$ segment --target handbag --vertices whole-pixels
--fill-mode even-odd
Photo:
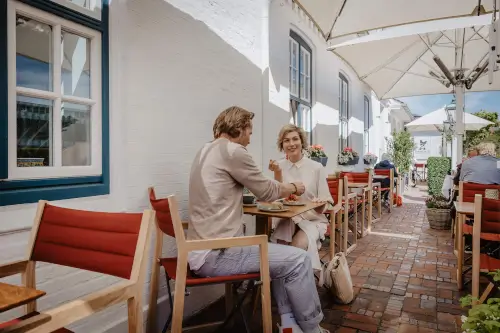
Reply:
[[[349,304],[354,298],[354,293],[352,281],[348,264],[344,252],[340,252],[335,255],[331,261],[324,264],[322,268],[322,272],[319,284],[329,289],[337,301],[343,304]]]

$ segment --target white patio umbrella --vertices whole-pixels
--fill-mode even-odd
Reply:
[[[478,16],[431,22],[426,24],[422,23],[383,31],[330,47],[338,55],[352,67],[361,80],[365,81],[375,92],[380,99],[419,95],[449,93],[454,92],[456,96],[456,111],[455,142],[456,146],[454,160],[458,159],[462,154],[462,146],[464,130],[463,121],[464,99],[465,88],[472,91],[500,90],[500,79],[498,72],[491,71],[493,83],[489,84],[488,72],[489,50],[489,24],[493,20],[491,15]]]
[[[444,124],[449,122],[448,114],[445,107],[443,107],[418,118],[411,122],[406,125],[405,126],[409,132],[436,131],[436,130],[441,131],[444,129]],[[465,130],[473,131],[474,130],[478,130],[493,123],[484,119],[469,113],[464,113],[464,124]],[[456,110],[448,109],[452,119],[452,122],[455,118],[455,114]]]
[[[367,0],[293,0],[316,24],[323,35],[327,40],[345,36],[355,37],[359,34],[372,30],[386,28],[410,23],[425,22],[447,18],[455,18],[476,15],[479,8],[481,13],[492,12],[494,3],[490,0]]]

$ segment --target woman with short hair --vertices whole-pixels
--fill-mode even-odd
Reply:
[[[325,239],[328,221],[324,213],[329,203],[334,203],[328,188],[326,170],[321,164],[306,157],[304,152],[308,145],[305,133],[300,127],[290,124],[284,126],[279,133],[277,142],[278,150],[286,154],[286,158],[279,161],[271,161],[269,170],[274,171],[275,179],[281,182],[303,182],[307,191],[300,197],[306,200],[326,203],[317,209],[311,210],[289,219],[273,219],[274,231],[271,241],[283,244],[289,244],[306,250],[311,257],[313,269],[320,270],[321,264],[318,251],[321,247],[321,241]]]

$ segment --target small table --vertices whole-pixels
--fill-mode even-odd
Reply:
[[[27,287],[8,284],[0,282],[0,313],[24,305],[33,301],[45,295],[46,292]]]
[[[279,218],[291,218],[298,215],[310,210],[323,206],[326,203],[320,203],[306,202],[305,206],[283,206],[290,209],[285,212],[276,212],[260,211],[257,206],[251,207],[244,207],[244,214],[252,215],[256,216],[256,235],[263,234],[269,235],[270,228],[269,227],[270,222],[270,218],[274,217]]]
[[[463,228],[463,224],[465,220],[465,216],[474,214],[474,202],[459,202],[455,201],[454,206],[456,210],[456,223],[455,221],[456,229],[456,233],[454,245],[456,246],[454,251],[457,257],[457,285],[459,289],[462,289],[463,283],[463,273],[462,275],[463,267],[463,263],[464,259],[463,257],[464,251]]]

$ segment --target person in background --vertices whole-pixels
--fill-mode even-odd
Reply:
[[[391,163],[391,158],[390,154],[386,153],[384,153],[383,155],[382,153],[381,161],[375,165],[374,169],[393,169],[394,181],[395,183],[398,176],[397,170],[396,169],[393,163]],[[389,188],[390,186],[390,179],[388,178],[384,178],[384,179],[380,181],[382,188]],[[383,196],[383,200],[386,201],[388,200],[389,191],[384,191]]]
[[[197,154],[191,168],[189,186],[189,211],[190,223],[187,236],[188,240],[197,240],[243,236],[243,214],[242,199],[244,186],[262,201],[273,201],[280,198],[286,198],[292,194],[301,195],[306,191],[302,182],[282,183],[264,176],[245,147],[251,142],[253,113],[239,107],[233,106],[220,113],[213,126],[214,140],[205,144]],[[282,331],[289,327],[293,333],[330,333],[318,325],[324,317],[315,283],[310,256],[301,248],[277,244],[268,244],[269,263],[273,294],[281,317]],[[190,268],[198,277],[234,275],[260,271],[259,246],[243,247],[190,252],[188,259]]]
[[[319,163],[304,156],[303,152],[308,146],[305,132],[298,126],[287,124],[280,130],[277,142],[278,150],[285,153],[288,158],[278,161],[271,161],[269,168],[275,175],[275,179],[281,182],[291,182],[296,181],[305,183],[306,190],[301,198],[311,201],[324,203],[324,205],[289,219],[273,219],[274,231],[270,241],[288,244],[301,248],[308,252],[312,260],[312,266],[314,270],[321,270],[321,264],[318,251],[321,247],[321,241],[325,239],[328,224],[328,220],[324,214],[329,202],[333,204],[333,200],[328,187],[326,169]]]
[[[484,142],[477,145],[477,151],[478,155],[470,158],[463,162],[460,171],[459,180],[462,181],[471,182],[481,184],[500,184],[500,161],[496,156],[496,147],[494,143],[490,142]]]
[[[477,148],[475,147],[471,147],[473,148],[469,148],[467,158],[462,161],[462,163],[458,164],[457,167],[456,173],[455,173],[453,181],[454,185],[459,185],[460,177],[461,170],[463,162],[468,159],[478,155]]]

